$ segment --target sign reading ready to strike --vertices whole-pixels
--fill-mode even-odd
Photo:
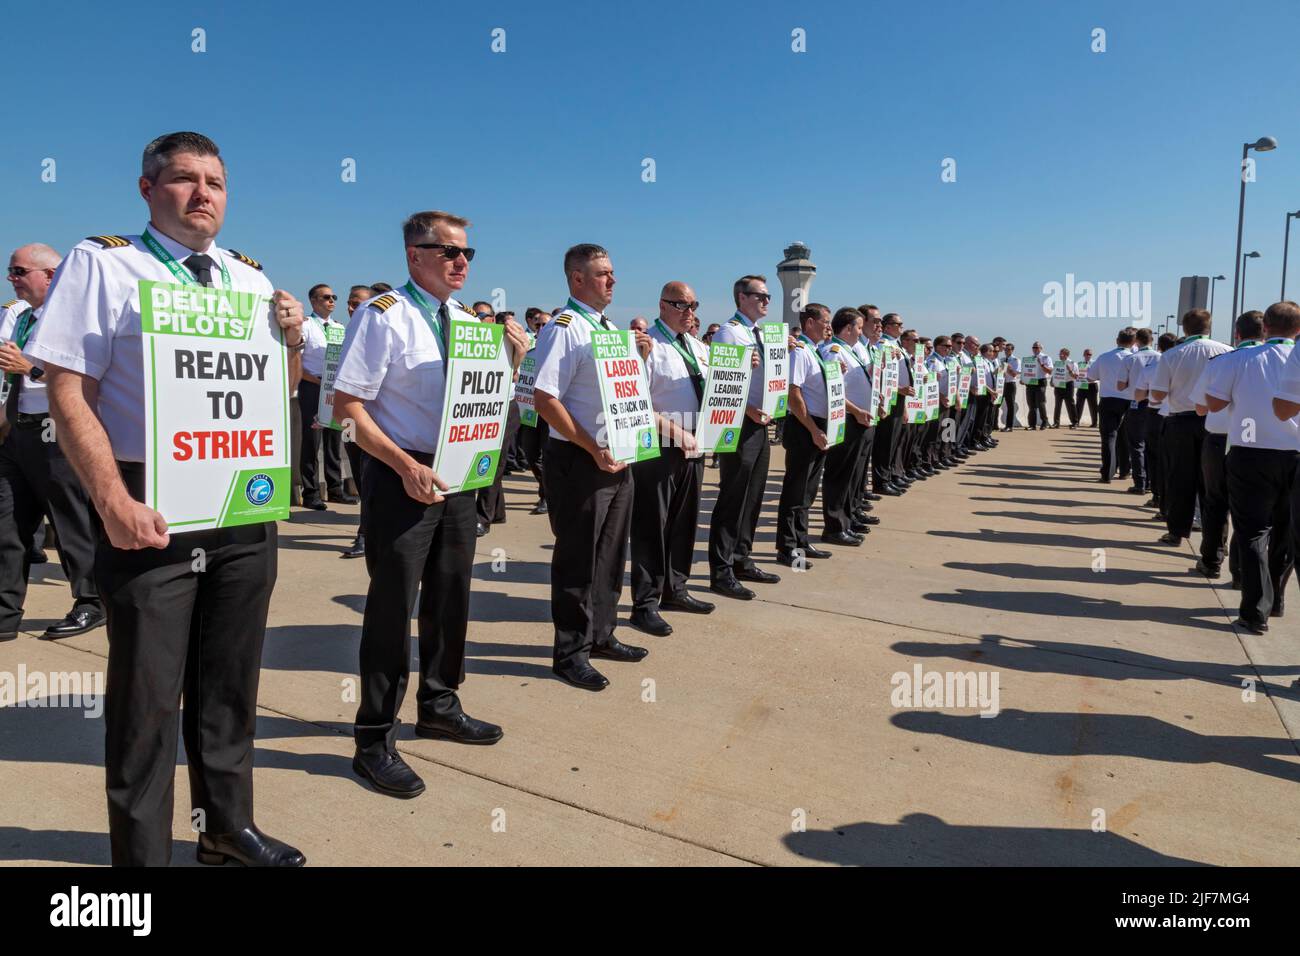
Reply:
[[[592,330],[592,346],[602,400],[604,443],[616,461],[632,462],[656,458],[660,455],[656,425],[644,368],[635,347],[634,333],[630,331],[610,330]]]
[[[288,413],[288,371],[282,331],[271,317],[268,300],[256,293],[143,280],[139,281],[146,398],[146,502],[163,516],[174,533],[287,519],[291,476]]]
[[[765,377],[762,411],[772,419],[784,418],[788,409],[788,331],[781,321],[760,324],[764,352],[759,369]]]
[[[476,321],[451,321],[450,326],[450,358],[446,370],[447,388],[440,433],[433,469],[449,486],[446,493],[475,489],[493,484],[498,464],[513,383],[511,362],[504,339],[504,326]]]
[[[710,345],[708,374],[695,436],[700,449],[717,452],[733,452],[738,448],[741,426],[744,420],[752,366],[746,346],[714,342]]]

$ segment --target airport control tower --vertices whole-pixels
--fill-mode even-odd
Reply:
[[[816,273],[816,267],[810,260],[810,249],[801,242],[794,242],[784,250],[785,259],[777,265],[777,274],[783,289],[783,305],[782,318],[787,327],[797,327],[799,323],[799,313],[802,307],[808,303],[811,285]]]

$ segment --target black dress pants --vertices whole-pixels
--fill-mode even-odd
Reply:
[[[663,447],[659,458],[633,463],[633,499],[631,525],[631,578],[634,610],[656,610],[661,601],[686,593],[695,548],[704,457],[687,458],[680,448]]]
[[[1201,513],[1202,535],[1200,545],[1200,556],[1203,563],[1212,568],[1219,568],[1225,556],[1228,531],[1229,503],[1226,464],[1227,435],[1207,432],[1202,445],[1201,469],[1203,490]]]
[[[172,534],[166,549],[121,550],[113,547],[97,523],[96,581],[106,611],[109,648],[105,705],[105,761],[111,853],[114,865],[167,865],[171,857],[174,782],[178,725],[184,741],[195,820],[209,833],[221,835],[253,824],[253,769],[256,704],[267,612],[277,573],[277,527],[272,523]],[[118,463],[130,494],[143,501],[145,476],[141,463]]]
[[[1227,453],[1227,478],[1232,524],[1241,538],[1241,590],[1240,617],[1248,623],[1265,626],[1276,602],[1280,601],[1294,562],[1292,542],[1288,529],[1291,524],[1291,504],[1300,452],[1234,446]]]
[[[96,534],[91,502],[73,468],[57,444],[42,423],[51,419],[15,423],[0,450],[0,633],[12,633],[20,630],[35,534],[47,516],[55,530],[58,555],[73,596],[73,610],[100,607],[100,599],[94,581]]]
[[[1098,403],[1096,383],[1089,382],[1086,388],[1077,387],[1075,405],[1075,423],[1082,423],[1082,413],[1085,403],[1089,410],[1090,420],[1089,427],[1098,427]]]
[[[589,661],[592,646],[612,644],[623,581],[633,502],[633,475],[630,467],[613,474],[600,469],[587,451],[574,444],[551,437],[546,448],[548,509],[556,535],[551,568],[552,617],[555,630],[553,662],[557,666]]]
[[[709,541],[709,559],[711,580],[722,580],[734,575],[734,569],[753,566],[751,552],[766,489],[770,457],[766,427],[746,416],[742,427],[737,452],[719,455],[719,487],[711,518]]]
[[[1131,404],[1126,419],[1128,423],[1127,435],[1130,458],[1130,471],[1133,482],[1133,487],[1148,491],[1150,487],[1149,466],[1148,461],[1149,457],[1146,442],[1149,426],[1148,405],[1146,400],[1141,400],[1134,408]]]
[[[1028,403],[1027,423],[1030,429],[1047,426],[1047,412],[1046,407],[1045,384],[1026,385],[1026,396]]]
[[[1012,381],[1005,381],[1003,389],[1002,417],[1003,427],[1008,429],[1016,427],[1017,403],[1017,384]]]
[[[808,543],[809,513],[814,502],[827,454],[817,448],[809,431],[798,419],[790,415],[784,432],[783,443],[786,453],[786,467],[778,508],[776,542],[778,555],[806,549]],[[825,433],[825,419],[812,417],[814,424]]]
[[[1101,398],[1100,408],[1101,477],[1109,482],[1115,475],[1117,464],[1117,449],[1120,429],[1129,410],[1129,400],[1118,397]]]
[[[319,485],[318,470],[322,446],[324,450],[324,467],[327,493],[336,493],[342,490],[341,447],[341,433],[333,429],[311,427],[318,409],[320,385],[303,379],[300,383],[298,391],[301,435],[300,444],[300,471],[303,497],[304,501],[319,497],[325,497]]]
[[[539,416],[535,426],[521,426],[519,440],[524,457],[538,484],[538,501],[545,501],[545,478],[544,451],[549,435],[549,424]]]
[[[879,491],[893,479],[892,468],[892,458],[897,429],[904,427],[901,423],[902,415],[891,412],[879,420],[876,427],[871,456],[872,483],[875,490]]]
[[[462,711],[456,691],[464,679],[464,653],[468,622],[471,579],[476,540],[473,491],[452,494],[429,506],[408,497],[399,475],[383,462],[371,457],[364,468],[363,495],[367,515],[366,564],[370,579],[363,620],[360,647],[361,694],[354,725],[356,749],[375,755],[394,750],[400,722],[398,717],[410,672],[410,619],[416,615],[419,655],[418,715],[426,718],[454,716]],[[420,463],[431,466],[432,455],[407,451]]]
[[[845,439],[840,444],[832,447],[825,453],[823,503],[824,531],[828,533],[849,532],[853,513],[857,508],[863,448],[869,430],[861,425],[855,417],[849,414],[846,418]]]
[[[1202,478],[1202,449],[1206,434],[1204,418],[1194,413],[1168,415],[1162,435],[1162,444],[1166,451],[1166,459],[1169,469],[1166,481],[1165,515],[1168,532],[1183,537],[1190,537],[1197,502],[1203,491]]]
[[[1054,387],[1054,404],[1053,423],[1056,427],[1060,425],[1061,411],[1064,404],[1068,420],[1071,425],[1078,425],[1078,416],[1075,404],[1075,384],[1071,382],[1063,387]]]

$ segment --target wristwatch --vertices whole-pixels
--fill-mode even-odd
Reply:
[[[44,373],[43,368],[33,366],[33,367],[28,374],[29,379],[34,382],[38,381],[43,377]]]
[[[307,343],[304,335],[296,345],[288,345],[286,342],[286,347],[291,354],[304,351]]]

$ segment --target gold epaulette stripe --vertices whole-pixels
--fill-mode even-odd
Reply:
[[[384,312],[397,302],[397,296],[390,294],[385,294],[369,304],[380,312]]]
[[[86,237],[90,241],[94,241],[100,244],[101,248],[122,248],[130,245],[129,241],[126,237],[118,235],[100,235],[96,236]]]

